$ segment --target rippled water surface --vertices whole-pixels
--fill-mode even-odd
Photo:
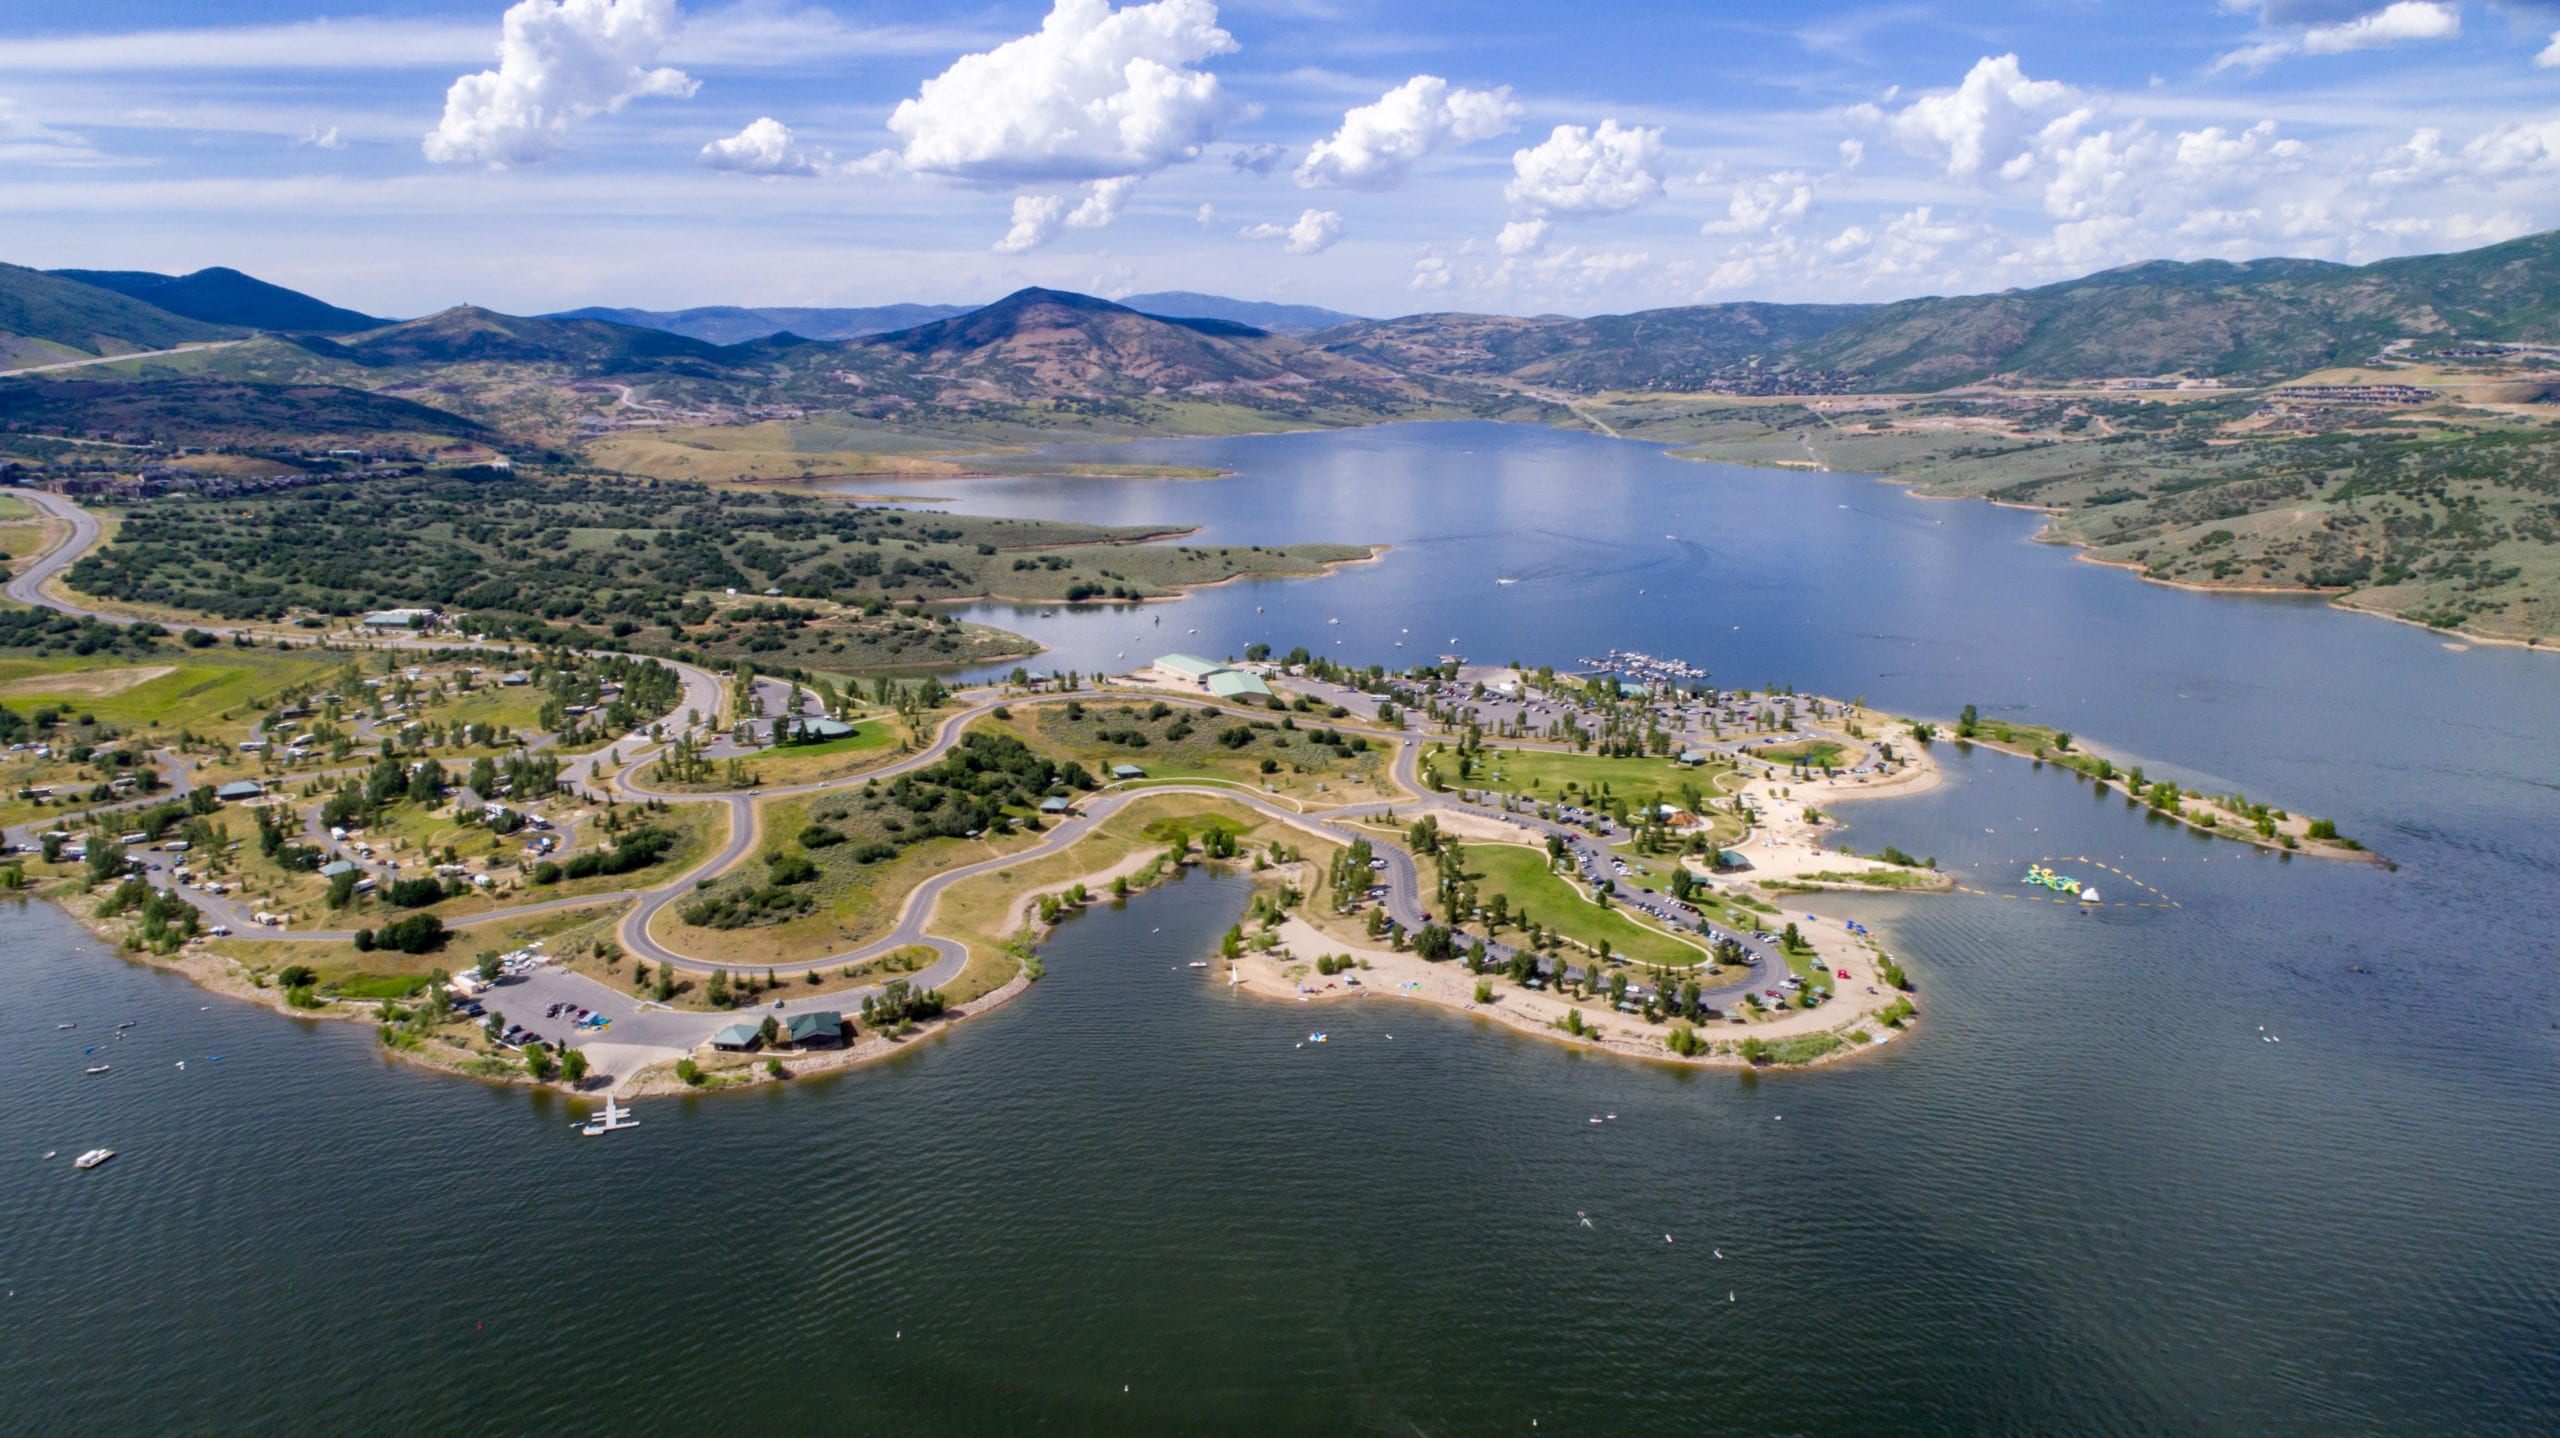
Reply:
[[[1778,678],[1908,711],[2016,713],[2075,728],[2125,754],[2331,815],[2399,860],[2399,870],[2258,855],[2156,824],[2059,771],[1939,745],[1950,782],[1929,795],[1845,808],[1860,847],[1899,843],[1996,895],[2035,857],[2103,859],[2179,907],[2098,912],[1973,896],[1816,902],[1885,927],[1922,986],[1924,1029],[1860,1063],[1756,1078],[1600,1060],[1385,998],[1324,1007],[1240,1001],[1188,969],[1242,904],[1242,881],[1199,877],[1067,926],[1028,998],[868,1071],[743,1096],[645,1104],[637,1132],[582,1140],[565,1103],[392,1068],[360,1028],[287,1022],[116,960],[49,908],[0,909],[1,1431],[638,1431],[816,1425],[825,1431],[1776,1432],[2547,1432],[2560,1422],[2560,1116],[2553,920],[2560,917],[2560,664],[2294,603],[2155,589],[2029,543],[2032,516],[1912,499],[1869,480],[1684,465],[1645,447],[1516,428],[1441,426],[1099,450],[1239,472],[1202,484],[1006,480],[953,486],[953,508],[1206,523],[1215,543],[1383,539],[1388,557],[1321,582],[1233,585],[1139,610],[984,616],[1040,633],[1062,666],[1111,666],[1121,652],[1308,642],[1390,664],[1441,652],[1564,663],[1615,643],[1689,657],[1742,684]],[[123,1156],[83,1175],[67,1157],[97,1143]]]

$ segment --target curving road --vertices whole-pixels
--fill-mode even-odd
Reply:
[[[635,900],[618,933],[625,949],[652,962],[688,971],[802,973],[862,963],[902,948],[930,947],[937,961],[908,980],[919,987],[936,987],[956,977],[967,958],[965,946],[926,930],[937,901],[954,883],[1068,849],[1132,801],[1167,793],[1218,797],[1267,818],[1335,844],[1371,836],[1351,826],[1361,820],[1429,812],[1462,813],[1564,840],[1587,878],[1604,877],[1615,857],[1597,837],[1578,828],[1428,789],[1419,778],[1421,740],[1410,735],[1370,730],[1372,738],[1398,747],[1391,774],[1411,799],[1349,805],[1312,816],[1273,802],[1248,787],[1179,782],[1099,791],[1031,848],[933,874],[906,894],[891,932],[850,950],[792,964],[723,964],[671,951],[648,932],[654,919],[702,880],[728,871],[755,850],[759,841],[755,800],[820,792],[930,766],[956,746],[967,728],[1001,704],[1021,705],[1095,699],[1094,693],[1021,696],[978,690],[955,695],[962,705],[939,721],[931,742],[890,764],[840,779],[740,791],[681,793],[650,788],[633,778],[662,745],[643,730],[567,760],[560,780],[565,788],[671,802],[726,804],[731,833],[721,850],[658,885],[512,906],[453,921],[456,928],[493,924],[579,906]],[[101,540],[100,521],[66,499],[41,491],[14,491],[69,527],[64,540],[26,565],[5,587],[11,599],[105,622],[127,622],[45,592],[43,586]],[[1415,859],[1400,846],[1377,844],[1389,916],[1408,933],[1429,921]],[[694,710],[713,736],[727,699],[727,684],[700,667],[661,660],[679,673],[683,690],[677,711]],[[1706,993],[1711,1001],[1738,996],[1784,970],[1744,935],[1715,934],[1741,941],[1761,971]],[[1701,931],[1704,917],[1662,895],[1642,900],[1676,926]],[[342,942],[350,931],[269,931],[262,937]],[[1512,947],[1488,941],[1488,955],[1498,964],[1510,962]],[[608,753],[621,765],[608,779],[597,778]],[[207,896],[218,917],[238,907]],[[164,759],[174,783],[185,785],[185,773]],[[841,1000],[877,990],[867,988],[827,997]],[[160,874],[161,856],[138,854]],[[1539,967],[1551,974],[1562,961],[1548,960]],[[446,642],[433,647],[469,648],[468,642]]]

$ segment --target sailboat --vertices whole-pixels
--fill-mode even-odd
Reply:
[[[583,1136],[595,1136],[622,1129],[637,1127],[640,1121],[627,1110],[619,1105],[612,1093],[608,1092],[605,1110],[601,1115],[591,1119],[579,1130]]]

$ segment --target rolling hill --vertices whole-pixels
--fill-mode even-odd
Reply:
[[[0,384],[0,425],[70,435],[116,435],[175,445],[320,447],[344,443],[370,448],[387,440],[410,444],[492,440],[493,432],[474,420],[393,396],[328,385],[275,385],[212,381],[138,381],[65,378]]]
[[[335,340],[307,338],[299,342],[315,353],[373,366],[506,363],[557,366],[601,374],[687,361],[708,371],[727,364],[730,352],[720,346],[669,332],[587,319],[557,319],[511,316],[475,307],[465,306]]]
[[[133,298],[173,314],[212,324],[259,330],[337,334],[377,328],[391,322],[335,306],[308,295],[263,281],[228,267],[212,267],[181,276],[134,271],[56,270],[51,274]]]
[[[1437,388],[1360,355],[1337,354],[1246,325],[1217,319],[1164,319],[1092,296],[1034,288],[1020,291],[983,309],[861,342],[852,351],[875,367],[939,384],[941,399],[1070,400],[1175,396],[1283,409],[1322,406],[1392,412],[1437,401]]]
[[[1866,388],[1934,390],[2007,374],[2037,381],[2179,373],[2263,382],[2365,358],[2394,338],[2432,335],[2491,340],[2560,341],[2560,235],[2549,232],[2466,253],[2387,260],[2358,268],[2303,260],[2148,262],[2040,288],[1968,297],[1915,299],[1878,307],[1856,322],[1787,352],[1798,367],[1856,373]]]
[[[1361,317],[1317,306],[1240,300],[1188,291],[1170,291],[1124,296],[1117,303],[1146,314],[1169,319],[1217,319],[1243,324],[1274,333],[1298,336],[1340,325],[1361,322]]]
[[[1739,303],[1666,309],[1584,319],[1562,316],[1526,318],[1465,314],[1428,314],[1339,326],[1309,335],[1309,341],[1339,353],[1364,355],[1400,369],[1466,378],[1503,378],[1586,393],[1610,389],[1693,389],[1718,370],[1780,356],[1856,321],[1869,307]]]
[[[183,317],[115,292],[42,271],[0,264],[0,369],[170,348],[181,344],[241,337],[243,330]]]

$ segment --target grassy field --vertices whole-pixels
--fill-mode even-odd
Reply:
[[[1562,752],[1489,746],[1470,775],[1460,780],[1454,755],[1431,756],[1425,761],[1449,787],[1496,791],[1548,804],[1566,803],[1606,809],[1619,800],[1631,811],[1666,802],[1697,813],[1701,804],[1724,793],[1721,783],[1732,767],[1721,762],[1687,768],[1662,758],[1606,758]],[[1729,814],[1710,813],[1714,834],[1720,841],[1740,835],[1740,821]]]
[[[1123,703],[1099,701],[1082,705],[1081,717],[1069,717],[1063,704],[1022,705],[1007,721],[981,721],[983,726],[997,724],[1039,751],[1084,764],[1098,779],[1110,780],[1113,765],[1132,764],[1146,771],[1143,783],[1213,778],[1303,800],[1335,804],[1373,798],[1387,780],[1389,750],[1379,746],[1360,751],[1316,742],[1317,727],[1283,728],[1268,711],[1235,709],[1198,700]],[[1241,727],[1251,736],[1239,745],[1224,744],[1219,736]],[[1110,741],[1105,734],[1144,737],[1142,746]],[[1261,770],[1266,759],[1275,767],[1267,774]]]
[[[1593,949],[1606,940],[1613,956],[1638,964],[1688,967],[1707,962],[1706,951],[1631,917],[1616,906],[1604,909],[1592,903],[1574,882],[1549,870],[1544,849],[1479,843],[1465,847],[1466,863],[1484,901],[1496,893],[1505,894],[1514,916],[1524,912],[1537,923]],[[1504,937],[1516,937],[1516,931],[1506,929]]]
[[[819,809],[843,802],[835,796],[822,794],[769,799],[758,804],[759,843],[739,867],[713,879],[725,890],[762,885],[768,857],[789,854],[812,859],[820,873],[806,884],[791,886],[809,901],[809,910],[782,921],[725,929],[685,922],[682,903],[671,905],[657,917],[652,934],[676,952],[725,963],[802,963],[859,946],[889,932],[909,892],[933,874],[1032,846],[1039,836],[1019,832],[976,839],[931,838],[905,846],[894,858],[859,864],[851,859],[852,842],[810,852],[796,841]]]
[[[843,738],[810,745],[783,745],[756,752],[745,761],[761,787],[783,787],[830,780],[857,774],[899,756],[905,726],[892,715],[862,715],[856,720],[858,733]],[[719,765],[697,783],[675,783],[655,764],[645,776],[649,786],[674,791],[711,791],[732,788]]]
[[[973,992],[983,992],[1008,980],[1019,965],[1005,946],[1019,928],[1019,910],[1025,896],[1062,892],[1074,881],[1118,868],[1137,855],[1162,852],[1177,834],[1193,837],[1214,826],[1240,838],[1249,849],[1278,841],[1304,851],[1319,867],[1331,858],[1332,847],[1295,828],[1280,824],[1244,807],[1196,795],[1165,795],[1133,801],[1069,849],[956,884],[942,895],[934,914],[933,932],[966,944],[972,954],[969,970],[952,992],[956,1000],[975,981],[994,980]],[[1142,873],[1137,883],[1151,882],[1154,876]],[[1112,902],[1105,893],[1098,902]]]
[[[257,714],[285,689],[314,682],[344,665],[346,657],[302,649],[287,651],[217,647],[193,652],[172,648],[145,664],[100,664],[97,659],[68,656],[0,659],[0,701],[22,712],[42,706],[95,715],[103,722],[134,730],[193,729],[201,733],[245,734]]]

